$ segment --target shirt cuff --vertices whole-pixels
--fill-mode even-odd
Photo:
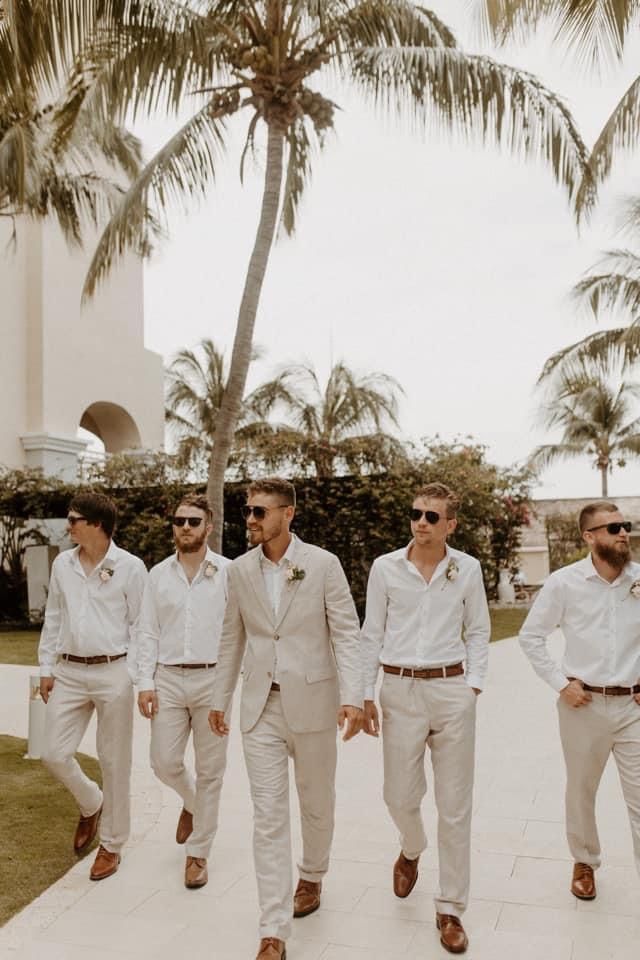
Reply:
[[[364,692],[364,699],[367,700],[371,700],[371,701],[375,700],[375,684],[370,686],[366,686]]]
[[[557,670],[550,676],[549,682],[553,689],[558,693],[568,685],[569,680],[561,671]]]
[[[135,681],[139,692],[142,691],[155,690],[155,685],[153,677],[140,677]]]
[[[54,677],[55,675],[54,671],[55,663],[40,663],[39,676],[42,677]]]
[[[465,678],[468,685],[472,688],[480,690],[484,690],[484,679],[483,679],[476,675],[471,674],[467,674]]]

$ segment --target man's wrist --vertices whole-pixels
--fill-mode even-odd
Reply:
[[[144,677],[137,680],[136,684],[138,688],[138,693],[147,692],[155,692],[155,687],[153,678]]]

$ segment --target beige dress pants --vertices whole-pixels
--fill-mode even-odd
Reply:
[[[186,855],[201,858],[208,858],[217,828],[221,789],[226,763],[227,738],[219,738],[212,734],[207,720],[212,704],[212,692],[215,668],[190,669],[158,665],[155,678],[158,701],[158,712],[151,721],[150,759],[153,770],[160,780],[175,790],[182,799],[184,808],[193,814],[193,831],[185,846]],[[187,743],[191,731],[193,735],[196,777],[185,767],[184,756]]]
[[[130,788],[133,712],[133,687],[124,658],[111,663],[90,665],[60,661],[55,668],[55,683],[46,708],[45,744],[42,759],[47,767],[72,793],[83,816],[91,816],[103,805],[99,834],[101,844],[109,851],[119,853],[130,833]],[[103,779],[102,792],[95,782],[86,776],[74,756],[95,709],[97,716],[96,748]]]
[[[434,781],[434,793],[438,816],[439,890],[435,899],[436,911],[460,917],[467,906],[470,880],[470,838],[474,768],[476,695],[463,676],[428,680],[384,674],[380,696],[384,763],[384,798],[392,818],[399,831],[402,852],[409,859],[416,859],[428,845],[420,809],[426,792],[425,759],[426,746],[430,747]]]
[[[631,696],[606,696],[592,692],[592,701],[578,708],[569,707],[561,697],[558,701],[560,735],[564,754],[567,774],[566,793],[566,826],[568,843],[575,862],[582,862],[597,868],[600,864],[600,845],[595,816],[596,793],[609,755],[613,752],[630,821],[636,867],[640,875],[640,707]]]
[[[258,723],[243,736],[243,745],[254,809],[254,831],[253,844],[260,911],[260,937],[276,937],[285,941],[290,937],[293,906],[291,840],[289,804],[289,756],[293,759],[295,781],[300,805],[303,851],[299,871],[301,878],[313,882],[321,881],[327,872],[334,825],[336,755],[336,728],[310,733],[295,733],[291,731],[282,713],[279,692],[271,691]]]

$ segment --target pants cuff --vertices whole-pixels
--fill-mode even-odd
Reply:
[[[300,879],[310,882],[317,883],[321,882],[326,875],[327,871],[326,869],[321,871],[306,871],[302,869],[299,869],[299,875]]]
[[[208,859],[211,851],[212,843],[212,839],[210,841],[198,844],[192,844],[187,841],[185,847],[186,855],[192,857]]]
[[[263,938],[274,937],[286,942],[290,938],[291,932],[291,925],[289,922],[284,924],[260,924],[259,935],[261,939]]]
[[[434,901],[437,914],[450,915],[461,919],[465,911],[466,907],[462,906],[458,903],[454,903],[436,898]]]

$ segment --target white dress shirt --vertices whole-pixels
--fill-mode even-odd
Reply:
[[[137,642],[137,685],[140,690],[153,690],[157,664],[216,663],[227,595],[227,577],[225,568],[231,561],[207,548],[206,554],[191,584],[176,553],[151,569],[142,604]]]
[[[487,672],[490,620],[480,564],[474,557],[446,546],[446,555],[436,568],[428,584],[409,558],[410,545],[380,557],[373,562],[368,581],[365,619],[362,630],[362,641],[365,675],[365,699],[373,699],[379,664],[420,668],[442,667],[466,660],[466,680],[471,687],[482,689]]]
[[[275,617],[277,616],[278,610],[288,571],[291,565],[294,551],[295,535],[291,533],[291,539],[286,551],[278,562],[274,562],[269,559],[261,548],[260,562],[265,588]],[[273,671],[274,683],[278,682],[277,647],[276,645]]]
[[[133,644],[147,572],[143,561],[111,542],[103,560],[87,577],[79,558],[80,547],[64,551],[53,562],[39,649],[40,676],[53,676],[56,659],[63,653],[84,657],[123,654]]]
[[[640,580],[640,563],[628,562],[616,580],[610,583],[599,575],[590,556],[556,571],[549,576],[536,598],[520,632],[520,644],[538,674],[558,692],[567,685],[569,676],[595,686],[632,686],[640,681],[640,599],[630,592],[631,584]],[[562,630],[565,640],[565,649],[560,665],[551,659],[546,644],[547,638],[557,627]]]

